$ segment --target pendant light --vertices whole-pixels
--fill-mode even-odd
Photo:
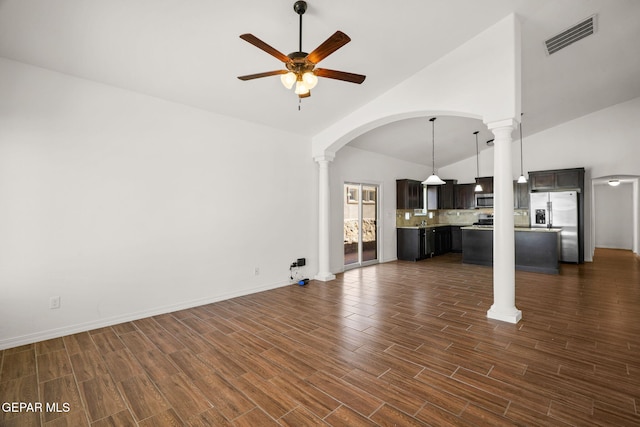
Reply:
[[[478,181],[479,175],[479,151],[478,140],[478,136],[479,130],[474,132],[476,144],[477,162],[476,185],[474,189],[475,192],[482,192],[483,190],[482,186],[481,185]]]
[[[608,182],[609,185],[613,187],[618,187],[616,186],[620,185],[620,180],[618,179],[610,179]]]
[[[519,127],[520,133],[520,147],[521,167],[521,174],[517,182],[520,183],[527,183],[527,180],[523,172],[523,150],[522,129],[522,119],[523,113],[521,113],[521,122]]]
[[[423,185],[442,185],[446,183],[435,174],[435,139],[434,137],[435,133],[434,128],[434,123],[437,117],[434,117],[428,120],[432,123],[432,175],[428,177],[425,181],[422,182]]]

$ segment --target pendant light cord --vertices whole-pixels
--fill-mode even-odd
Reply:
[[[432,174],[435,175],[435,141],[434,143],[435,137],[435,130],[434,132],[435,122],[436,118],[434,117],[428,120],[432,122]]]
[[[521,120],[519,128],[520,134],[521,156],[521,176],[524,176],[523,171],[523,149],[522,130],[522,119],[523,113],[521,113]]]
[[[478,135],[479,131],[475,131],[477,132],[474,132],[476,139],[476,151],[477,157],[476,155],[477,163],[477,172],[476,176],[478,179],[479,175],[479,154],[478,139]]]

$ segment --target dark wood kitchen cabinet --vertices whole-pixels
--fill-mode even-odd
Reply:
[[[468,184],[458,184],[454,185],[454,197],[455,209],[471,209],[475,207],[475,195],[474,191],[475,185],[473,182]]]
[[[451,232],[451,252],[461,253],[462,251],[462,235],[461,226],[450,226]]]
[[[451,228],[450,226],[442,226],[433,228],[434,238],[434,255],[441,255],[446,253],[451,252],[452,243]]]
[[[530,191],[552,191],[584,189],[584,168],[574,168],[570,169],[566,169],[529,172],[529,185]]]
[[[529,176],[530,188],[533,191],[546,191],[555,189],[555,173],[550,171],[539,171],[537,172],[529,172]]]
[[[453,236],[452,229],[457,228],[456,240],[456,250],[461,252],[462,248],[460,227],[456,227],[446,225],[442,226],[417,228],[397,228],[397,256],[398,260],[416,261],[447,253],[453,251]]]
[[[438,209],[455,209],[455,193],[454,189],[456,184],[457,184],[457,180],[452,180],[444,179],[445,183],[446,184],[438,186]]]
[[[424,248],[424,233],[425,229],[419,229],[397,228],[397,260],[416,261],[424,258],[425,249]]]
[[[416,261],[433,256],[435,248],[434,232],[434,228],[397,228],[397,260]]]
[[[396,187],[397,209],[422,209],[424,204],[423,187],[421,181],[406,179],[396,180]]]
[[[480,178],[476,178],[476,184],[480,184],[482,186],[482,190],[481,194],[492,194],[493,192],[493,177],[478,177]]]
[[[522,183],[518,183],[517,180],[513,180],[514,200],[514,209],[529,209],[529,182]]]

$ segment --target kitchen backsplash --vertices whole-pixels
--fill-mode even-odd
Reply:
[[[428,225],[437,224],[466,225],[471,225],[475,222],[478,222],[478,215],[481,213],[493,214],[493,209],[489,208],[485,209],[455,210],[430,210],[427,215],[416,215],[414,209],[396,209],[396,227],[403,227],[420,225],[424,220]],[[515,227],[529,227],[529,210],[516,209],[514,212],[514,223]]]

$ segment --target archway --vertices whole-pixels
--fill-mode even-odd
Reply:
[[[488,314],[489,317],[514,323],[520,320],[522,314],[515,307],[515,268],[511,163],[511,134],[520,118],[520,25],[514,14],[510,15],[416,74],[318,134],[312,139],[312,154],[319,167],[319,228],[318,273],[315,279],[327,281],[335,278],[330,265],[331,232],[330,221],[330,176],[329,165],[335,158],[337,152],[355,137],[377,126],[404,118],[443,114],[462,115],[481,119],[494,134],[494,184],[496,225],[494,231],[494,304]]]

